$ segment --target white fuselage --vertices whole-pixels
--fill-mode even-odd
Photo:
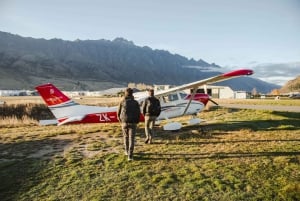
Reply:
[[[191,102],[186,112],[184,113],[185,110],[188,104],[189,100],[180,99],[175,101],[164,103],[165,102],[161,102],[161,105],[162,111],[160,115],[157,119],[158,120],[160,120],[172,118],[184,115],[191,115],[196,114],[204,109],[204,104],[198,101],[191,101]]]

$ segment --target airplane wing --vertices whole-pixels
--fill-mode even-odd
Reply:
[[[155,92],[155,96],[157,97],[164,96],[176,91],[179,91],[187,89],[194,88],[194,89],[204,85],[219,82],[230,79],[243,76],[248,76],[253,74],[254,73],[253,70],[245,69],[241,69],[237,70],[222,74],[209,78],[206,79],[193,82],[179,86],[165,90]]]

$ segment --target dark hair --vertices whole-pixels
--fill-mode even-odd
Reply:
[[[125,92],[125,96],[132,96],[133,94],[133,90],[130,88],[126,88]]]

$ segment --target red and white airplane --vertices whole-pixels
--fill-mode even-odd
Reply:
[[[81,105],[72,100],[64,94],[52,84],[48,83],[36,87],[36,89],[39,93],[56,119],[54,120],[41,120],[40,124],[44,125],[55,124],[59,125],[85,123],[111,123],[118,122],[117,115],[117,106],[111,107],[105,107]],[[247,69],[242,69],[222,74],[209,78],[186,84],[166,90],[163,90],[155,92],[155,96],[160,99],[162,110],[160,115],[156,120],[168,120],[171,118],[187,115],[195,115],[203,110],[210,98],[207,94],[200,93],[196,93],[199,86],[210,84],[238,77],[252,75],[254,71]],[[181,123],[177,122],[170,122],[163,126],[164,130],[177,130],[181,128]],[[147,92],[138,92],[134,94],[135,99],[141,104],[147,98],[148,94]],[[193,124],[200,123],[200,119],[194,118],[188,123]],[[182,91],[186,89],[193,89],[193,94],[187,94]],[[140,121],[145,121],[142,113],[140,116]]]

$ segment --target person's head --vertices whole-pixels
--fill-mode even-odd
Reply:
[[[133,90],[130,88],[126,88],[125,93],[125,97],[132,96],[133,96]]]
[[[154,96],[154,89],[149,89],[148,92],[150,96]]]

